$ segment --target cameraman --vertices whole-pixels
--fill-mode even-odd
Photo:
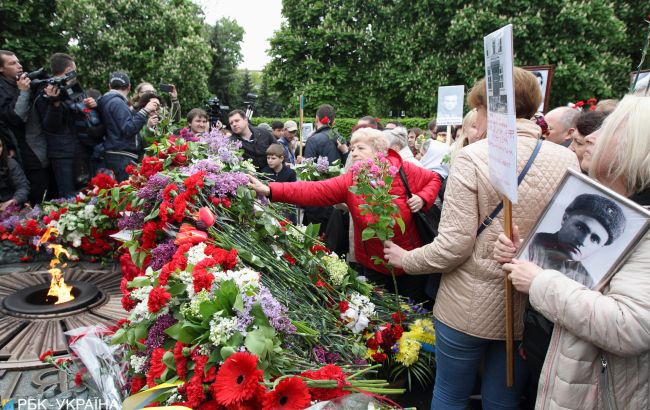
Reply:
[[[128,179],[128,175],[125,170],[126,166],[130,164],[136,164],[139,160],[144,148],[138,134],[149,118],[150,113],[157,111],[159,103],[158,99],[151,99],[143,108],[136,112],[129,110],[127,98],[131,89],[131,85],[128,75],[123,72],[113,72],[109,78],[110,91],[103,95],[99,102],[99,108],[102,119],[106,127],[106,134],[104,143],[106,167],[114,171],[118,183]]]
[[[47,141],[47,156],[50,161],[58,190],[59,198],[70,198],[76,195],[78,159],[83,158],[87,160],[88,155],[84,153],[75,126],[76,117],[82,114],[77,112],[73,103],[66,99],[66,91],[61,89],[59,85],[46,85],[43,93],[36,97],[35,103]],[[55,78],[65,76],[76,70],[76,65],[72,56],[62,53],[55,53],[50,58],[50,69]],[[98,105],[93,98],[83,98],[83,107],[94,108]],[[73,78],[70,82],[77,81]]]
[[[46,149],[46,142],[40,130],[40,123],[34,110],[30,110],[32,95],[30,85],[31,81],[23,70],[22,66],[14,53],[10,51],[0,50],[0,133],[4,139],[10,156],[14,156],[20,163],[25,172],[31,186],[29,201],[33,204],[40,203],[49,187],[50,176]]]

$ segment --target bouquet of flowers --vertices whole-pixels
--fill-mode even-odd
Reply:
[[[307,158],[303,159],[302,163],[295,165],[294,170],[296,171],[298,179],[304,181],[315,181],[327,179],[337,176],[341,174],[341,168],[340,161],[337,160],[330,164],[327,157],[320,156],[317,158]]]

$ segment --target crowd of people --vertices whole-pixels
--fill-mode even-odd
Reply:
[[[465,409],[478,379],[484,409],[519,409],[524,397],[530,408],[650,408],[650,275],[650,241],[645,237],[605,287],[595,291],[589,284],[566,275],[563,265],[518,261],[515,256],[569,169],[577,170],[642,206],[650,206],[650,100],[641,84],[638,93],[600,102],[593,111],[559,106],[544,115],[538,112],[542,98],[536,76],[516,67],[513,76],[516,110],[518,172],[524,174],[513,211],[514,235],[512,240],[503,233],[503,212],[490,216],[503,200],[490,182],[487,133],[488,101],[486,79],[477,80],[467,98],[468,111],[459,127],[439,127],[433,119],[425,131],[367,116],[360,118],[348,141],[335,129],[336,113],[333,106],[323,103],[314,114],[315,129],[302,147],[297,139],[298,125],[293,120],[254,127],[243,110],[230,111],[224,132],[241,143],[244,159],[251,160],[259,174],[250,176],[250,187],[261,196],[302,207],[301,218],[291,211],[286,216],[294,222],[318,223],[329,247],[338,250],[368,280],[432,308],[436,327],[436,375],[431,406],[436,409]],[[133,89],[127,73],[112,72],[105,95],[93,90],[75,90],[58,82],[30,79],[14,53],[0,50],[0,207],[40,202],[45,198],[72,198],[86,179],[102,167],[111,171],[119,182],[129,178],[124,168],[141,160],[145,141],[165,114],[180,122],[181,108],[174,85],[166,91],[169,103],[146,81]],[[373,217],[359,211],[363,200],[348,189],[355,184],[351,165],[383,156],[405,176],[394,178],[390,189],[405,225],[404,231],[396,227],[392,241],[362,240],[362,233]],[[506,387],[504,269],[517,290],[514,296],[514,333],[519,352],[515,356],[515,384]],[[341,176],[319,181],[298,181],[294,167],[308,159],[326,158],[329,164],[341,164]],[[435,207],[442,209],[437,237],[429,244],[420,239],[413,214]],[[209,131],[210,119],[204,109],[189,109],[186,126],[176,133],[189,140]],[[77,70],[73,57],[58,52],[50,58],[50,70],[54,78],[70,77]],[[101,139],[93,138],[92,112],[101,119]],[[612,240],[612,226],[600,226],[600,233]],[[566,211],[568,215],[581,207],[579,197]],[[375,265],[373,257],[383,258],[385,264]],[[432,273],[440,279],[431,287]]]

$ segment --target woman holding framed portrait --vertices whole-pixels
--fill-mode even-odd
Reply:
[[[494,256],[504,267],[518,292],[528,294],[532,307],[555,324],[539,381],[535,409],[564,408],[611,408],[644,409],[650,408],[650,269],[650,237],[647,233],[648,215],[646,211],[628,212],[635,206],[626,205],[627,199],[646,208],[650,205],[650,125],[647,121],[650,111],[650,96],[627,95],[605,121],[601,129],[586,139],[597,139],[588,174],[607,188],[576,196],[573,188],[573,204],[564,210],[563,225],[573,214],[591,217],[588,232],[582,239],[591,242],[590,246],[605,249],[619,241],[620,249],[607,259],[611,264],[594,277],[593,287],[572,279],[566,273],[553,269],[544,269],[532,262],[513,258],[520,245],[517,237],[514,243],[502,234],[495,245]],[[554,201],[561,198],[566,189],[560,188],[538,226],[550,215]],[[576,254],[585,243],[580,240],[565,248]],[[521,248],[524,257],[530,242],[536,241],[530,238]],[[602,263],[588,269],[593,273]],[[531,236],[541,235],[536,228]],[[603,198],[593,200],[599,193]],[[608,189],[615,193],[607,195]]]

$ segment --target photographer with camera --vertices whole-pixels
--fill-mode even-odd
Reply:
[[[30,109],[32,93],[30,85],[37,73],[26,74],[16,55],[12,51],[0,50],[0,134],[4,140],[9,156],[17,159],[28,178],[31,188],[29,196],[29,201],[34,204],[39,203],[43,198],[49,187],[50,176],[47,155],[46,141],[42,134],[36,112]]]
[[[235,141],[241,141],[244,152],[243,159],[252,159],[255,167],[257,171],[261,171],[267,165],[266,160],[266,150],[275,140],[271,133],[256,127],[252,127],[249,123],[247,115],[241,110],[233,110],[228,115],[228,119],[232,135],[230,138]]]
[[[170,118],[176,123],[181,121],[181,108],[176,88],[174,84],[159,84],[159,89],[161,93],[169,93],[171,104],[170,110],[171,112]],[[136,107],[146,105],[142,98],[147,93],[152,93],[160,96],[152,84],[148,82],[140,82],[135,89],[135,95],[131,100],[133,108],[137,111]],[[161,107],[162,110],[159,115],[163,117],[168,117],[168,109],[166,105]],[[147,125],[152,128],[150,124]]]
[[[47,142],[47,156],[50,161],[60,198],[70,198],[76,195],[77,187],[88,178],[90,166],[89,162],[92,146],[87,150],[82,145],[77,124],[81,121],[88,111],[97,107],[97,103],[93,98],[87,97],[76,80],[76,65],[72,56],[62,53],[55,53],[50,58],[50,67],[53,77],[43,81],[47,83],[42,93],[36,97],[35,104]],[[84,177],[84,181],[79,181],[80,177]]]
[[[157,111],[159,104],[159,99],[151,99],[143,108],[136,112],[129,110],[127,98],[132,87],[127,73],[117,71],[111,74],[109,81],[110,91],[103,95],[98,104],[101,116],[106,128],[106,135],[104,141],[106,167],[114,171],[118,183],[129,178],[125,170],[126,166],[130,164],[137,164],[144,149],[142,142],[138,134],[149,118],[149,113]]]

